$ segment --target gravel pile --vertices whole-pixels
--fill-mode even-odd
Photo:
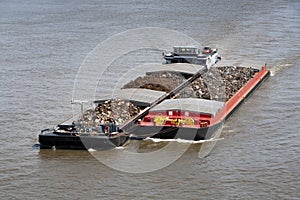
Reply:
[[[84,112],[83,116],[80,117],[78,121],[81,124],[85,126],[99,126],[100,124],[104,124],[109,123],[119,125],[124,123],[131,118],[136,115],[140,112],[140,108],[131,103],[131,102],[120,99],[116,99],[118,100],[108,100],[103,103],[99,104],[98,105],[95,109],[89,109]]]
[[[159,91],[163,91],[168,93],[185,80],[185,78],[178,73],[168,72],[164,71],[162,72],[156,72],[148,73],[143,77],[139,77],[134,80],[130,81],[130,82],[123,86],[123,89],[130,88],[144,88]]]

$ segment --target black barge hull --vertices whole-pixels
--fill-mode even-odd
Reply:
[[[126,142],[128,138],[129,137],[125,134],[111,137],[109,137],[105,135],[96,136],[88,135],[84,135],[78,136],[70,134],[65,135],[63,134],[57,134],[54,132],[50,132],[48,133],[40,134],[39,137],[40,148],[43,149],[49,149],[53,148],[58,149],[68,149],[83,150],[87,149],[102,150],[107,150],[112,149],[116,147],[121,146]]]

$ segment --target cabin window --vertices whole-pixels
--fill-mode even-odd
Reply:
[[[189,112],[185,112],[185,116],[189,116]]]
[[[173,115],[173,111],[168,111],[168,115],[170,116]]]
[[[179,48],[174,48],[174,53],[178,54],[179,52]]]

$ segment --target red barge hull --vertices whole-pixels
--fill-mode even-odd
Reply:
[[[241,105],[270,75],[270,72],[265,65],[250,80],[230,98],[218,112],[211,118],[208,126],[203,127],[191,126],[169,125],[161,125],[157,126],[150,123],[145,123],[141,122],[130,130],[128,131],[131,135],[131,139],[144,139],[148,137],[154,138],[167,139],[175,139],[179,138],[189,140],[205,140],[213,138],[218,132],[218,131],[222,126],[230,117]]]

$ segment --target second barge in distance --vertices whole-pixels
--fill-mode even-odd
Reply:
[[[167,64],[174,63],[188,63],[193,64],[210,66],[216,64],[219,60],[220,62],[221,58],[218,54],[218,49],[213,49],[209,47],[205,47],[201,50],[198,48],[194,46],[174,46],[172,52],[163,52],[164,59],[165,59]]]
[[[209,99],[189,98],[184,98],[168,99],[150,109],[146,116],[139,120],[139,124],[126,131],[130,133],[132,138],[139,139],[144,139],[148,137],[152,138],[169,139],[177,139],[177,138],[189,140],[205,140],[213,138],[217,133],[217,131],[222,125],[257,88],[270,76],[270,71],[267,69],[266,64],[260,68],[262,69],[254,69],[254,76],[249,80],[237,91],[228,99],[224,102]],[[238,67],[242,69],[247,67]]]

